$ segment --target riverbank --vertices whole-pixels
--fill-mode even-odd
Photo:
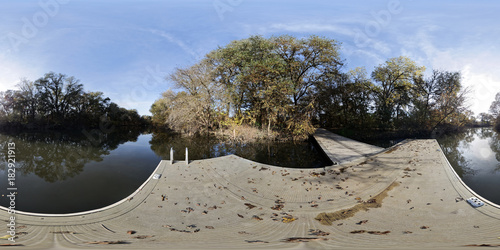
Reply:
[[[161,178],[157,180],[151,178],[137,193],[115,206],[106,210],[74,215],[55,216],[18,214],[16,218],[18,237],[15,242],[27,248],[150,248],[295,248],[434,248],[500,244],[498,225],[500,221],[500,209],[489,203],[479,208],[473,208],[464,200],[475,195],[466,188],[450,167],[439,146],[435,140],[407,140],[386,151],[352,163],[318,169],[295,169],[281,168],[257,163],[235,156],[229,156],[190,162],[177,162],[173,165],[163,160],[154,173],[161,174]],[[353,211],[350,215],[326,221],[321,218],[340,211]],[[0,219],[8,220],[8,212],[0,211]]]

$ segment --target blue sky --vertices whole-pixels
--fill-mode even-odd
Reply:
[[[262,35],[266,37],[283,34],[304,37],[314,34],[341,41],[341,52],[346,64],[344,70],[362,66],[370,73],[375,66],[390,58],[402,55],[408,56],[429,70],[434,69],[461,71],[464,85],[472,87],[469,104],[476,115],[487,111],[496,93],[500,91],[500,71],[496,69],[500,64],[500,1],[413,1],[409,0],[357,1],[237,0],[180,0],[176,1],[144,0],[60,0],[16,1],[0,0],[0,33],[0,91],[14,89],[21,77],[35,80],[49,72],[63,73],[81,80],[86,91],[101,91],[121,106],[137,109],[141,115],[149,114],[150,105],[165,91],[174,86],[164,78],[178,67],[186,67],[196,62],[207,53],[234,40],[247,38],[252,35]]]

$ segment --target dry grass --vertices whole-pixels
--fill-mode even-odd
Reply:
[[[359,211],[366,211],[372,208],[377,208],[382,206],[383,199],[387,197],[387,193],[395,187],[399,185],[397,182],[393,182],[392,184],[379,194],[373,198],[367,201],[358,204],[350,208],[337,211],[330,213],[320,213],[315,219],[319,221],[322,225],[332,225],[333,221],[341,220],[352,217]]]

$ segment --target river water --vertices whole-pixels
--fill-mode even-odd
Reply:
[[[465,132],[441,137],[437,139],[446,157],[457,173],[467,185],[479,195],[497,204],[500,204],[500,135],[491,128],[477,128],[470,129]]]
[[[38,133],[0,134],[0,206],[9,207],[9,196],[8,166],[5,159],[9,158],[9,143],[14,143],[15,147],[10,153],[14,156],[16,168],[14,184],[17,189],[16,202],[16,210],[21,211],[43,213],[69,213],[92,210],[112,204],[126,197],[136,190],[152,173],[162,159],[169,160],[171,147],[175,150],[174,159],[185,160],[185,148],[188,147],[190,160],[204,159],[233,154],[259,162],[278,166],[311,168],[325,166],[326,161],[310,142],[286,143],[225,143],[215,138],[203,137],[186,137],[165,133],[143,134],[136,131],[121,131],[113,134],[92,133]]]

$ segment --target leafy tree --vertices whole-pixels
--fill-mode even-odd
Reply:
[[[496,117],[500,116],[500,92],[498,93],[497,93],[494,100],[490,106],[489,112],[495,117]]]
[[[495,127],[497,131],[500,131],[500,92],[496,94],[495,99],[490,106],[490,110],[489,111],[493,116],[495,120]]]
[[[406,114],[405,110],[411,102],[410,90],[412,89],[413,80],[420,77],[425,69],[423,66],[417,66],[415,62],[408,58],[401,56],[402,57],[392,58],[388,60],[383,64],[376,67],[372,74],[372,78],[379,83],[375,88],[374,94],[375,93],[377,108],[377,114],[380,120],[381,124],[385,127],[394,125],[394,121],[399,119],[399,117]]]
[[[93,128],[100,127],[102,123],[111,121],[113,124],[121,126],[144,126],[146,120],[141,118],[138,114],[136,110],[128,110],[120,107],[114,103],[110,104],[110,99],[104,96],[103,92],[85,92],[82,85],[76,78],[50,72],[45,75],[34,82],[24,79],[17,85],[20,90],[9,90],[5,92],[0,92],[0,125],[23,128],[74,128],[89,127]]]
[[[68,117],[69,113],[74,110],[75,106],[76,106],[78,97],[83,93],[83,85],[73,77],[68,77],[65,75],[51,72],[46,74],[43,78],[38,79],[35,84],[40,94],[41,104],[41,110],[43,114],[49,116],[52,122],[59,126],[63,120]]]

